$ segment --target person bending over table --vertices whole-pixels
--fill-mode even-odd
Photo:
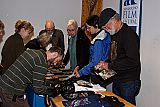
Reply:
[[[58,47],[52,47],[47,51],[46,52],[43,50],[38,50],[30,49],[32,50],[27,50],[20,55],[17,59],[6,71],[0,78],[0,95],[2,99],[3,105],[3,107],[29,107],[26,100],[23,97],[25,93],[25,91],[28,85],[32,85],[32,87],[35,93],[38,94],[47,95],[48,89],[45,85],[44,80],[45,80],[45,76],[48,70],[48,62],[51,62],[55,64],[62,59],[63,55],[63,50]]]

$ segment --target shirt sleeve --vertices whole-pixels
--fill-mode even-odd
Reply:
[[[38,58],[35,60],[35,65],[33,73],[33,83],[32,83],[34,91],[36,92],[34,93],[41,94],[47,94],[47,87],[45,85],[45,76],[47,72],[48,71],[46,62],[42,62],[44,61]]]
[[[97,40],[97,42],[96,40],[94,45],[90,47],[90,63],[82,68],[82,69],[79,70],[79,74],[80,76],[85,75],[87,75],[91,73],[91,72],[90,68],[98,64],[101,59],[102,61],[103,51],[103,45],[101,40]]]

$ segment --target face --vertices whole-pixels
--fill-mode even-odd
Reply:
[[[77,33],[77,28],[75,26],[71,25],[67,27],[67,31],[69,36],[74,37]]]
[[[34,32],[33,31],[29,31],[29,36],[25,36],[27,37],[23,39],[24,43],[27,44],[31,39],[34,35]]]
[[[62,56],[59,56],[55,58],[53,62],[54,65],[56,65],[62,60]]]
[[[33,33],[34,35],[33,31],[29,30],[30,29],[25,30],[23,27],[20,32],[21,37],[22,35],[23,40],[27,40]]]
[[[97,33],[97,29],[99,28],[94,28],[94,27],[87,24],[86,23],[86,27],[87,33],[88,31],[91,35]]]
[[[55,26],[53,25],[47,24],[45,27],[45,29],[50,36],[53,32],[55,28]]]
[[[55,52],[50,54],[50,58],[48,60],[50,66],[50,64],[57,65],[57,63],[58,63],[62,60],[62,56],[61,56],[57,54],[59,53]]]
[[[102,27],[103,29],[110,33],[110,35],[114,35],[117,31],[115,19],[111,19],[103,26]]]
[[[3,36],[5,35],[5,33],[4,29],[0,29],[0,44],[3,40]]]

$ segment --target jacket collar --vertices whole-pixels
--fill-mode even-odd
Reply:
[[[98,39],[102,40],[106,37],[106,33],[103,29],[91,42],[91,44],[95,44],[93,43]]]

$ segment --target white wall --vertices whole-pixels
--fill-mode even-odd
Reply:
[[[160,104],[160,83],[157,81],[160,81],[160,70],[159,72],[160,67],[159,63],[160,47],[160,32],[159,28],[160,24],[159,18],[160,20],[160,13],[158,7],[159,7],[160,1],[158,0],[150,1],[152,0],[143,0],[143,5],[142,24],[141,45],[141,53],[142,71],[141,75],[142,83],[142,87],[137,99],[138,101],[138,107],[158,107]],[[35,28],[35,32],[36,36],[38,34],[39,30],[43,29],[44,27],[45,20],[49,18],[54,20],[57,28],[59,28],[63,30],[66,35],[66,24],[68,20],[68,19],[72,18],[76,19],[80,24],[81,10],[81,0],[46,0],[48,1],[42,0],[0,0],[0,19],[3,20],[6,26],[6,34],[4,40],[14,32],[14,25],[17,19],[23,19],[31,21]],[[103,8],[110,7],[114,8],[118,13],[119,11],[119,1],[121,0],[103,0]],[[0,44],[1,48],[4,44]]]
[[[16,21],[20,19],[30,21],[33,25],[35,29],[35,37],[37,36],[38,32],[42,29],[44,29],[45,20],[48,19],[52,19],[55,23],[56,28],[62,29],[65,35],[65,39],[67,40],[66,28],[67,22],[70,18],[72,18],[76,19],[78,23],[80,23],[81,13],[81,0],[0,0],[0,18],[5,24],[5,28],[6,34],[4,38],[4,41],[12,34],[14,33],[14,26]],[[1,45],[0,43],[0,51],[1,53],[1,49],[4,43],[3,41]],[[0,61],[1,59],[1,54],[0,56]]]
[[[139,97],[139,106],[142,107],[158,107],[160,104],[160,100],[159,102],[160,96],[160,60],[159,62],[160,56],[160,29],[159,31],[160,21],[159,22],[160,17],[159,6],[160,1],[159,0],[149,1],[147,0],[143,0],[143,9],[142,26],[141,51],[142,70],[142,76],[141,74],[142,82],[142,90]]]
[[[159,31],[160,25],[160,20],[159,22],[160,16],[159,7],[160,1],[158,0],[151,1],[149,0],[141,0],[143,1],[142,18],[142,24],[141,43],[140,51],[141,55],[141,62],[142,66],[141,75],[142,85],[140,93],[137,98],[137,102],[138,102],[137,106],[140,107],[159,107],[160,103],[159,98],[160,100],[160,60],[159,62],[160,56],[160,29]],[[121,0],[104,0],[104,7],[111,7],[118,11],[119,11],[119,1]]]

